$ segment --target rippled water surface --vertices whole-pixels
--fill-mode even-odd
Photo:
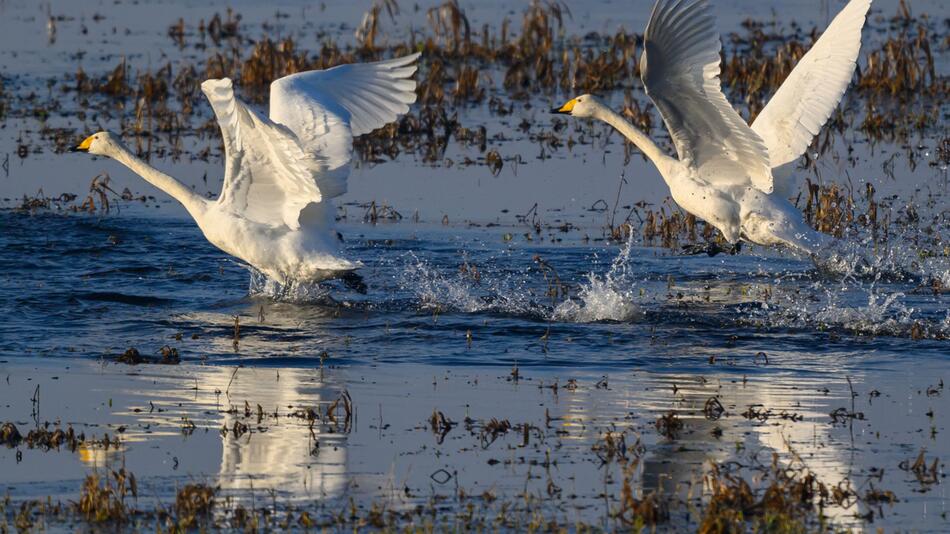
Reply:
[[[559,96],[545,94],[507,120],[465,111],[511,137],[494,143],[507,154],[524,153],[524,163],[493,176],[483,165],[429,165],[410,155],[355,169],[339,212],[346,255],[364,262],[365,296],[333,283],[317,288],[292,288],[279,295],[244,266],[211,246],[179,207],[112,162],[42,150],[8,160],[0,194],[0,422],[11,421],[22,429],[70,425],[90,436],[112,435],[122,442],[115,448],[83,447],[74,452],[0,447],[0,483],[13,498],[74,498],[86,473],[122,465],[139,476],[142,496],[173,500],[176,487],[194,480],[208,482],[235,499],[272,499],[280,510],[305,502],[329,509],[348,502],[405,511],[435,501],[463,509],[462,495],[537,496],[550,517],[610,527],[626,471],[602,452],[606,432],[623,433],[635,456],[637,493],[703,493],[703,474],[713,465],[766,469],[775,453],[785,464],[803,467],[831,486],[849,479],[861,495],[875,487],[894,491],[898,501],[877,507],[863,501],[828,506],[826,517],[847,527],[941,531],[950,527],[946,480],[950,315],[946,169],[934,155],[947,121],[909,143],[870,142],[849,134],[816,163],[821,174],[874,185],[896,223],[890,241],[846,234],[832,265],[747,245],[739,255],[685,255],[654,240],[604,240],[622,169],[627,181],[616,202],[623,207],[642,200],[657,207],[667,194],[654,168],[636,158],[626,164],[616,137],[542,156],[530,135],[513,133],[521,119],[548,124],[543,110]],[[42,77],[75,70],[67,49],[83,44],[111,57],[101,63],[87,56],[87,69],[113,64],[114,48],[127,41],[137,62],[145,52],[133,48],[151,42],[175,58],[164,29],[178,18],[164,15],[158,30],[141,22],[173,8],[198,13],[191,1],[133,4],[95,5],[107,19],[93,22],[87,9],[53,2],[52,11],[75,17],[59,22],[56,41],[43,32],[47,15],[21,2],[0,2],[0,42],[26,42],[13,29],[43,41],[0,52],[6,83],[18,91],[44,91]],[[109,213],[14,209],[22,195],[84,193],[90,177],[108,170],[116,188],[154,196],[144,202],[115,200]],[[298,22],[237,1],[249,27],[275,21],[311,46],[329,23],[293,1],[275,11],[304,12]],[[216,193],[220,162],[156,157],[152,163],[194,185]],[[0,131],[0,161],[42,128],[34,118],[7,119]],[[575,7],[569,30],[601,29],[612,21],[617,1]],[[179,366],[125,365],[114,360],[132,346],[147,358],[159,358],[164,346],[180,354]],[[348,36],[366,7],[326,5],[326,14]],[[323,413],[345,392],[352,401],[353,417],[306,419],[308,407]],[[370,201],[398,208],[402,220],[370,223],[363,215]],[[737,1],[722,6],[725,29],[735,28],[747,14]],[[685,424],[674,436],[658,431],[657,420],[673,411]],[[908,468],[920,455],[935,466],[934,481]],[[491,5],[475,4],[470,14],[474,20],[495,21]],[[639,2],[624,23],[640,28],[648,7]],[[445,156],[461,162],[472,150],[453,145]],[[490,420],[507,420],[516,428],[496,434]],[[922,2],[914,5],[946,17],[945,6]],[[716,397],[725,410],[710,417],[707,402]],[[100,27],[132,27],[129,39]],[[452,422],[444,428],[429,421],[434,411]],[[796,1],[818,13],[825,3]]]
[[[903,492],[900,504],[887,507],[885,521],[905,521],[924,530],[946,524],[944,487],[925,485],[897,466],[925,450],[928,457],[945,458],[947,344],[941,339],[912,340],[914,324],[939,332],[947,331],[946,297],[918,289],[919,280],[871,280],[824,275],[808,261],[763,253],[723,258],[672,256],[655,248],[505,242],[513,228],[475,229],[418,224],[344,225],[348,253],[363,259],[369,292],[360,296],[335,286],[309,302],[277,301],[248,289],[249,272],[208,245],[189,221],[127,214],[104,217],[4,214],[1,373],[8,376],[1,416],[29,427],[34,420],[74,425],[92,435],[121,432],[122,449],[78,454],[27,451],[18,464],[12,451],[0,451],[8,490],[19,496],[71,495],[88,468],[123,465],[137,473],[150,494],[167,495],[180,480],[210,480],[235,496],[275,487],[283,502],[325,502],[352,497],[407,508],[459,485],[470,493],[536,491],[543,495],[549,482],[576,494],[574,516],[594,521],[610,507],[597,497],[605,487],[616,493],[623,471],[600,463],[592,448],[607,431],[627,430],[646,447],[639,479],[642,491],[688,489],[706,463],[753,458],[767,466],[772,453],[805,455],[804,465],[832,485],[846,478]],[[350,429],[326,426],[313,436],[307,422],[289,415],[307,406],[325,406],[346,390],[352,397],[357,414]],[[129,366],[110,362],[130,346],[155,358],[165,345],[178,349],[185,363],[177,367]],[[538,427],[526,446],[520,430],[489,441],[478,426],[494,418]],[[553,301],[536,255],[544,259],[570,287],[570,299]],[[655,420],[672,410],[687,422],[682,436],[670,441],[657,434]],[[850,379],[863,420],[837,425],[830,413],[850,406]],[[440,438],[427,420],[434,409],[456,422],[473,420]],[[716,421],[703,416],[704,402],[717,395],[728,411]],[[847,525],[869,510],[857,507],[828,513]],[[239,421],[251,421],[251,434],[239,438],[219,433]],[[762,420],[742,416],[751,406],[775,414]],[[545,474],[535,465],[553,456],[559,465]],[[270,415],[254,431],[258,404]],[[40,386],[40,412],[31,418],[36,386]],[[182,434],[183,421],[193,421],[198,430]]]

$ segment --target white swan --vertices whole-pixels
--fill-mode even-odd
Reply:
[[[341,257],[335,225],[335,212],[332,199],[346,192],[353,138],[383,126],[407,112],[415,99],[414,63],[419,53],[400,58],[372,63],[342,65],[327,70],[303,72],[278,79],[271,84],[269,119],[235,98],[231,79],[207,80],[201,86],[220,124],[225,150],[225,171],[221,194],[214,202],[202,197],[176,179],[153,168],[132,153],[114,133],[100,132],[85,139],[75,150],[111,157],[179,201],[194,219],[206,238],[221,250],[244,261],[277,282],[315,282],[338,277],[359,290],[366,290],[355,271],[362,264]]]
[[[741,238],[760,245],[784,245],[813,255],[829,242],[828,237],[808,227],[801,214],[786,198],[789,193],[789,165],[799,158],[836,107],[851,79],[860,47],[861,31],[872,0],[852,0],[838,15],[796,67],[750,127],[724,97],[719,80],[721,44],[707,0],[659,0],[654,7],[644,35],[644,47],[640,65],[642,82],[669,130],[679,158],[669,157],[647,136],[591,95],[578,96],[552,112],[599,119],[619,130],[654,163],[670,188],[672,198],[685,210],[715,226],[729,243],[737,245]],[[773,175],[773,169],[784,167]]]

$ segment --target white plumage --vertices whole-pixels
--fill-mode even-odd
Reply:
[[[794,165],[834,111],[851,81],[861,44],[861,33],[872,0],[852,0],[834,19],[822,35],[800,61],[752,124],[752,130],[760,136],[768,147],[770,162],[775,179],[776,193],[786,198],[794,194],[796,183],[793,177]]]
[[[342,257],[333,225],[335,215],[332,199],[345,193],[353,138],[380,128],[408,111],[415,98],[414,63],[420,54],[374,63],[344,65],[325,70],[304,72],[277,79],[271,86],[269,119],[235,98],[231,79],[207,80],[201,86],[220,124],[225,150],[225,169],[222,190],[216,201],[207,201],[177,180],[154,169],[131,153],[113,133],[101,132],[88,137],[76,150],[112,157],[181,202],[195,220],[208,240],[224,251],[243,260],[278,282],[314,282],[347,274],[361,265]]]
[[[700,172],[700,177],[714,184],[751,183],[764,192],[771,192],[772,186],[767,151],[762,141],[749,127],[727,100],[720,87],[720,41],[708,5],[702,1],[660,1],[655,6],[644,35],[644,50],[641,57],[641,78],[648,94],[657,107],[673,139],[680,161],[696,167]]]
[[[761,245],[784,245],[814,254],[828,239],[810,228],[785,196],[789,193],[788,168],[776,169],[798,160],[832,113],[851,80],[860,46],[861,31],[872,0],[851,0],[795,68],[750,128],[723,95],[719,78],[721,45],[707,0],[657,0],[644,35],[644,49],[641,60],[641,79],[670,133],[679,158],[671,158],[631,124],[590,95],[582,95],[553,111],[603,120],[618,129],[652,160],[669,186],[673,198],[682,208],[714,225],[731,244],[742,238]]]
[[[805,151],[837,106],[851,81],[860,47],[862,29],[872,0],[852,0],[834,19],[822,35],[800,61],[752,124],[751,129],[762,138],[768,148],[771,168],[775,168],[797,160]]]

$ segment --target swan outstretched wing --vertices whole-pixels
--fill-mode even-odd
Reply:
[[[416,53],[399,58],[371,63],[346,64],[324,70],[302,72],[281,78],[271,83],[270,98],[270,118],[294,132],[304,149],[327,158],[330,173],[323,178],[320,188],[326,198],[331,198],[345,193],[348,167],[352,151],[352,139],[386,125],[408,111],[410,106],[416,99],[416,82],[411,78],[417,69],[414,63],[420,54]]]
[[[267,119],[235,97],[231,79],[211,79],[200,86],[210,102],[221,128],[225,150],[225,179],[218,202],[231,208],[233,212],[255,222],[277,226],[284,224],[294,230],[300,227],[299,217],[302,209],[312,202],[320,202],[324,197],[318,184],[329,171],[326,157],[304,150],[290,130]]]
[[[835,18],[815,44],[802,58],[750,127],[764,140],[768,149],[771,167],[775,168],[795,160],[802,155],[835,109],[851,81],[860,47],[862,29],[872,0],[852,0]]]
[[[219,203],[229,205],[235,213],[259,223],[277,225],[284,224],[294,230],[313,217],[302,211],[307,205],[345,194],[353,138],[385,125],[407,111],[415,98],[415,82],[410,79],[416,68],[413,64],[420,54],[374,63],[344,65],[322,71],[301,72],[272,82],[270,118],[264,117],[235,97],[231,79],[209,80],[201,84],[221,127],[226,153],[225,179]]]
[[[647,92],[659,110],[670,133],[680,159],[698,167],[702,178],[712,183],[748,182],[764,192],[771,192],[773,186],[767,151],[762,141],[724,97],[719,77],[721,44],[707,0],[657,0],[644,35],[644,49],[641,61],[641,77]]]

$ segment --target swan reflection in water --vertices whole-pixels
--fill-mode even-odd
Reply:
[[[255,490],[275,490],[298,499],[332,498],[343,494],[347,485],[347,463],[346,434],[349,430],[340,419],[339,424],[327,423],[327,407],[340,396],[346,386],[337,375],[330,379],[322,369],[246,367],[235,372],[233,367],[215,368],[206,378],[206,387],[229,393],[220,397],[222,417],[220,426],[229,430],[221,433],[222,453],[217,482],[223,490],[232,490],[240,494]],[[298,346],[285,345],[286,341],[276,343],[276,348],[287,351],[283,354],[275,354],[275,341],[295,337],[282,335],[284,331],[307,330],[309,340],[321,339],[325,323],[333,319],[334,310],[324,306],[299,305],[255,299],[245,312],[246,324],[242,329],[238,347],[242,357],[259,357],[265,364],[270,357],[306,353],[313,364],[320,349],[312,346],[303,350]],[[308,414],[319,414],[319,419],[310,421]],[[218,343],[234,343],[219,337]],[[247,425],[247,431],[243,433],[241,425]],[[226,347],[214,347],[226,351]]]
[[[576,446],[589,451],[591,439],[602,438],[609,429],[618,440],[618,433],[623,431],[629,459],[640,456],[630,482],[640,498],[655,491],[668,498],[707,495],[711,488],[704,484],[704,475],[714,465],[727,470],[739,465],[752,468],[741,472],[755,489],[771,483],[756,475],[758,466],[768,471],[776,454],[779,467],[810,473],[830,489],[860,470],[860,459],[853,456],[846,438],[847,430],[832,430],[828,413],[844,400],[816,392],[828,385],[827,381],[790,376],[786,379],[745,379],[739,374],[708,375],[698,380],[696,375],[661,375],[637,373],[628,379],[611,378],[609,396],[580,389],[569,395],[563,395],[552,414],[567,432],[563,442],[576,441]],[[673,438],[662,437],[654,425],[657,418],[673,411],[681,425]],[[829,507],[821,511],[826,517],[846,522],[854,518],[855,508]],[[618,483],[625,475],[622,464],[607,462],[597,471]],[[720,417],[705,415],[703,406],[712,397],[717,397],[726,411]],[[763,418],[748,418],[743,415],[751,405]],[[638,439],[643,447],[633,451]]]
[[[146,366],[134,368],[145,379],[133,378],[126,382],[124,394],[130,396],[129,407],[112,413],[134,420],[121,437],[122,445],[106,449],[97,445],[81,445],[77,451],[78,460],[91,469],[127,467],[140,476],[167,475],[170,465],[175,472],[207,481],[238,497],[272,489],[296,499],[333,498],[344,494],[348,479],[346,440],[350,429],[341,412],[337,424],[327,420],[327,407],[340,397],[345,388],[345,371],[309,368],[265,367],[269,361],[291,352],[293,342],[274,342],[286,330],[306,328],[313,339],[325,338],[319,333],[333,311],[320,307],[254,302],[240,306],[242,328],[238,346],[240,361],[256,360],[256,366],[215,365],[182,367]],[[228,312],[202,312],[179,316],[176,321],[186,329],[204,332],[195,343],[212,354],[234,353],[233,339],[221,334],[235,321]],[[319,360],[319,344],[306,350],[310,366]],[[157,464],[150,450],[168,448],[167,457]],[[257,321],[260,306],[267,320]]]
[[[711,489],[704,486],[701,473],[707,472],[710,465],[720,465],[735,460],[746,466],[770,466],[776,454],[780,466],[810,473],[829,488],[850,477],[854,468],[855,459],[848,451],[848,444],[830,437],[828,398],[821,398],[815,392],[828,383],[796,378],[794,383],[737,379],[733,374],[710,378],[705,384],[697,384],[695,377],[667,377],[662,380],[671,384],[660,387],[665,393],[665,400],[645,401],[639,391],[640,399],[630,401],[658,413],[677,411],[683,425],[673,441],[661,438],[657,444],[647,448],[639,466],[639,480],[643,492],[660,491],[669,496],[691,486],[707,492]],[[721,418],[705,416],[703,409],[707,401],[718,392],[721,403],[728,413]],[[827,518],[846,520],[854,518],[854,508],[828,507],[822,511]],[[762,415],[762,419],[744,417],[750,407]],[[672,384],[677,384],[674,403],[669,402]],[[723,384],[718,391],[711,384]],[[769,484],[760,480],[758,486]]]
[[[154,392],[155,405],[180,408],[153,414],[135,414],[139,422],[156,422],[147,440],[155,439],[159,430],[180,441],[179,420],[185,414],[210,432],[198,431],[178,443],[186,448],[220,444],[220,456],[209,450],[204,463],[190,465],[211,478],[224,492],[239,496],[274,490],[294,500],[318,501],[359,494],[371,500],[392,498],[395,506],[410,504],[410,496],[398,497],[391,488],[411,487],[416,492],[432,486],[430,465],[447,465],[438,452],[456,452],[450,443],[471,444],[459,426],[445,446],[432,447],[430,433],[409,431],[432,406],[447,407],[449,417],[478,400],[473,416],[503,413],[513,421],[526,421],[538,414],[537,407],[520,409],[528,392],[506,382],[478,387],[465,377],[467,387],[405,392],[405,384],[417,384],[420,370],[412,366],[381,370],[358,365],[353,377],[346,368],[265,368],[269,329],[296,328],[318,333],[327,319],[324,312],[270,306],[265,312],[268,319],[258,327],[251,319],[240,340],[241,358],[257,357],[257,365],[238,368],[232,365],[196,367],[199,392],[183,389],[181,376],[167,379],[167,387]],[[805,468],[827,485],[833,486],[848,476],[853,466],[847,443],[837,440],[827,424],[830,404],[843,401],[815,393],[826,383],[790,374],[785,380],[777,369],[768,375],[745,382],[739,372],[710,374],[699,380],[696,375],[663,375],[640,373],[611,377],[610,388],[586,386],[560,395],[561,402],[544,406],[568,433],[556,439],[565,445],[557,454],[588,456],[597,434],[615,424],[641,432],[645,447],[634,481],[643,493],[660,490],[667,494],[685,495],[684,487],[702,488],[702,466],[755,457],[767,467],[776,452],[785,466],[797,455],[805,459]],[[381,442],[375,432],[350,435],[342,420],[338,426],[326,420],[327,407],[350,387],[362,406],[399,405],[398,413],[386,412],[392,428]],[[480,482],[482,487],[502,487],[519,478],[510,472],[486,472],[484,454],[454,454],[450,460],[467,482]],[[660,437],[652,426],[657,416],[675,410],[685,425],[674,441]],[[588,464],[579,463],[575,485],[580,494],[601,486],[600,470],[591,471]],[[703,405],[716,394],[729,413],[716,420],[704,418]],[[763,422],[750,421],[741,415],[751,404],[773,412],[774,416]],[[229,316],[219,313],[216,317],[193,318],[197,323],[223,325]],[[826,509],[824,514],[845,519],[855,511]],[[351,430],[372,428],[373,414]],[[309,408],[321,415],[312,425],[305,414]],[[565,477],[574,469],[568,461],[561,468]],[[305,349],[306,354],[320,353],[317,343]],[[782,411],[796,414],[795,421],[779,417]],[[827,358],[828,373],[837,363]],[[218,461],[217,473],[205,472]],[[219,335],[215,343],[231,342]]]
[[[233,490],[240,493],[253,490],[274,489],[282,493],[292,494],[296,498],[327,498],[341,495],[346,485],[347,458],[344,434],[328,433],[333,429],[317,420],[311,426],[306,417],[292,416],[296,412],[304,415],[310,409],[324,416],[327,404],[339,397],[340,390],[330,386],[323,381],[319,370],[282,369],[279,374],[275,369],[241,369],[234,377],[230,387],[230,407],[224,406],[221,424],[228,432],[221,431],[222,450],[218,482],[223,490]],[[207,377],[218,390],[226,391],[233,369],[222,368]],[[251,412],[250,418],[245,416],[245,399]],[[258,404],[264,416],[258,416]],[[222,395],[222,403],[228,402]]]
[[[347,484],[346,426],[341,413],[338,425],[326,423],[327,405],[339,397],[342,389],[324,380],[320,370],[251,368],[205,367],[198,378],[201,385],[196,400],[195,392],[182,387],[180,376],[168,381],[167,388],[148,392],[148,385],[140,384],[151,398],[145,404],[154,403],[155,413],[131,413],[148,432],[133,424],[122,436],[120,444],[103,447],[99,441],[79,444],[76,451],[79,461],[92,470],[128,468],[140,476],[167,474],[168,466],[187,476],[197,476],[239,497],[258,491],[274,490],[303,500],[341,496]],[[151,449],[169,447],[168,458],[155,464]],[[321,416],[311,424],[306,415],[310,409]],[[219,458],[218,472],[208,471]],[[220,443],[220,455],[215,452],[215,442]],[[186,424],[196,424],[196,429],[187,429]],[[264,414],[259,417],[258,404]],[[90,439],[102,436],[89,434]]]

